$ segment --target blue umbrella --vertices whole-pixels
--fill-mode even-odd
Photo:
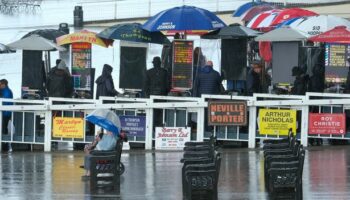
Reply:
[[[150,43],[165,44],[170,44],[170,42],[165,35],[158,31],[159,32],[152,32],[142,29],[142,25],[139,23],[124,23],[120,24],[114,25],[105,29],[97,35],[99,36],[99,37],[107,39],[113,39],[129,41],[136,42]]]
[[[213,13],[207,10],[200,8],[192,6],[182,6],[180,7],[175,7],[161,12],[150,18],[143,26],[143,28],[149,31],[167,31],[172,30],[176,31],[197,30],[212,30],[221,28],[227,26],[224,22]]]
[[[245,13],[250,9],[255,6],[260,5],[267,4],[269,3],[258,1],[256,2],[249,2],[242,5],[234,11],[233,16],[234,17],[239,17]]]
[[[103,109],[98,109],[96,110],[95,110],[90,114],[86,117],[86,120],[94,124],[99,126],[108,131],[110,131],[116,136],[120,135],[119,134],[121,125],[119,117],[112,111],[111,110]]]

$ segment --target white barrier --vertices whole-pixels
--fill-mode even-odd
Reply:
[[[350,95],[342,94],[308,93],[304,96],[260,94],[256,94],[252,97],[221,95],[203,95],[202,98],[184,97],[156,96],[152,96],[148,99],[138,98],[108,97],[102,97],[98,100],[55,98],[50,98],[47,100],[22,100],[0,99],[0,105],[3,102],[12,102],[16,105],[4,105],[0,106],[0,111],[12,111],[11,121],[14,122],[15,131],[11,134],[7,135],[1,135],[0,142],[7,142],[33,144],[39,144],[44,145],[44,151],[51,151],[51,142],[61,142],[88,143],[92,141],[95,134],[91,132],[90,127],[84,122],[84,139],[62,138],[52,137],[52,121],[54,116],[73,117],[84,117],[93,110],[101,108],[114,110],[121,115],[144,115],[146,118],[146,130],[145,137],[138,137],[134,136],[130,138],[130,143],[145,143],[145,149],[152,149],[152,143],[154,139],[154,130],[156,126],[184,127],[191,126],[191,122],[197,122],[196,130],[193,130],[192,136],[192,140],[201,141],[208,138],[211,133],[215,134],[219,140],[228,141],[244,141],[248,142],[249,148],[254,148],[256,144],[256,139],[271,139],[283,137],[279,135],[273,136],[259,134],[259,127],[257,126],[258,110],[262,108],[287,109],[297,110],[299,125],[297,135],[303,145],[308,145],[308,138],[350,139],[350,134],[338,135],[326,135],[316,134],[310,135],[308,132],[309,110],[315,111],[316,107],[319,113],[335,113],[344,112],[350,109]],[[248,119],[248,125],[243,127],[241,126],[214,126],[212,130],[207,130],[206,120],[205,118],[209,100],[215,101],[222,100],[243,101],[247,103]],[[0,128],[2,128],[2,123],[0,123]],[[2,121],[2,113],[0,119]]]

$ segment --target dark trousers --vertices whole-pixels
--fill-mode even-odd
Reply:
[[[11,119],[11,116],[4,116],[3,114],[2,119],[2,134],[8,134],[8,128],[7,130],[9,120]]]

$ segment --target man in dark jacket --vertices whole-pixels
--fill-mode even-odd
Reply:
[[[144,88],[144,92],[146,97],[148,97],[151,95],[167,95],[169,91],[170,85],[170,78],[169,78],[167,70],[163,68],[161,68],[161,61],[160,57],[154,57],[152,62],[154,67],[151,69],[147,70]]]
[[[261,81],[262,67],[259,61],[253,61],[251,65],[252,67],[248,73],[247,78],[247,95],[252,96],[254,92],[255,93],[261,93],[262,91],[262,83]]]
[[[2,98],[6,98],[13,99],[13,94],[11,90],[8,86],[8,81],[5,79],[1,79],[0,82],[1,96]],[[8,134],[8,124],[11,118],[11,112],[9,111],[2,111],[2,134]],[[11,102],[4,102],[1,104],[6,105],[13,105],[13,103]],[[11,152],[12,150],[11,144],[8,144],[8,151]]]
[[[324,92],[324,88],[325,86],[324,82],[325,78],[324,73],[324,66],[321,65],[321,64],[317,64],[313,67],[312,71],[313,73],[311,77],[310,78],[308,88],[308,92]]]
[[[293,84],[293,86],[291,90],[291,94],[296,95],[305,95],[306,91],[307,91],[307,87],[309,78],[308,75],[306,75],[300,67],[296,66],[292,68],[292,76],[295,76],[295,80]]]
[[[201,69],[197,75],[194,85],[193,94],[193,96],[197,97],[201,97],[202,94],[220,94],[221,84],[222,80],[220,75],[219,72],[215,71],[213,68],[213,62],[211,61],[207,61],[205,66]]]
[[[104,64],[102,74],[103,75],[99,76],[95,82],[97,84],[96,99],[99,99],[100,96],[114,96],[118,95],[118,93],[115,89],[113,79],[111,74],[112,74],[113,69],[110,65],[106,64]]]
[[[62,59],[57,66],[52,68],[49,73],[47,81],[47,85],[48,93],[49,97],[60,97],[71,98],[73,94],[73,82],[72,78],[64,61]]]

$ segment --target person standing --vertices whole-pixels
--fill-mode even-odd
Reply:
[[[3,98],[13,99],[13,95],[12,91],[8,86],[8,81],[5,79],[1,79],[0,82],[0,86],[2,97]],[[2,134],[9,134],[8,125],[11,119],[11,114],[13,114],[9,111],[2,111]],[[13,105],[13,103],[11,102],[4,102],[1,104],[6,105]],[[12,147],[10,143],[8,145],[8,151],[11,152],[12,152]]]
[[[247,78],[247,95],[252,97],[253,93],[261,93],[262,91],[261,75],[262,73],[262,66],[260,62],[256,60],[252,62],[251,66],[252,66],[248,73]]]
[[[200,69],[199,73],[198,73],[194,84],[193,95],[193,96],[197,97],[201,97],[202,94],[220,94],[220,91],[222,86],[221,81],[222,83],[222,79],[220,75],[217,71],[213,69],[213,62],[209,60],[204,67]]]
[[[295,65],[292,69],[292,76],[295,76],[295,78],[292,89],[291,90],[291,94],[296,95],[305,95],[305,94],[307,90],[308,82],[309,78],[300,67],[296,66]],[[319,84],[321,84],[320,82]]]
[[[112,72],[113,70],[112,66],[108,65],[109,64],[104,64],[102,74],[103,75],[99,76],[95,82],[97,84],[96,99],[99,99],[100,96],[113,96],[111,97],[118,95],[118,93],[115,88],[112,76]]]
[[[63,60],[59,61],[59,60],[55,63],[60,62],[57,66],[52,68],[49,73],[47,81],[47,85],[48,93],[49,97],[58,97],[71,98],[73,94],[73,80],[71,75],[69,72],[65,62]]]
[[[148,97],[151,95],[161,95],[166,96],[168,93],[170,89],[170,78],[169,78],[167,70],[161,67],[161,61],[160,57],[156,56],[158,57],[154,57],[152,62],[154,67],[146,71],[146,77],[144,87],[144,92],[146,97]]]

